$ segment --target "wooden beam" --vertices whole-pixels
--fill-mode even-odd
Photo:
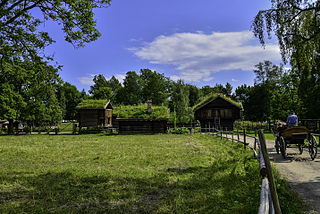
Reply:
[[[275,211],[276,214],[280,214],[282,213],[281,211],[280,204],[279,202],[273,175],[272,172],[272,170],[269,158],[267,151],[264,133],[263,134],[263,130],[259,130],[258,132],[260,144],[261,152],[262,152],[266,167],[267,173],[267,177],[269,182],[271,195]]]

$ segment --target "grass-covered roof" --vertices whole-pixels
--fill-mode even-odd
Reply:
[[[79,109],[101,109],[105,108],[109,101],[110,100],[97,100],[87,99],[89,100],[84,100],[80,103],[78,104],[76,108]]]
[[[113,107],[113,114],[118,116],[117,117],[117,118],[136,119],[160,119],[169,118],[169,111],[167,107],[163,106],[152,106],[152,114],[148,114],[147,111],[147,104],[141,104],[143,105],[127,106]]]
[[[203,98],[200,102],[196,104],[193,108],[194,111],[203,105],[211,101],[212,100],[217,98],[220,97],[228,101],[236,106],[240,108],[242,108],[242,107],[241,103],[239,103],[224,95],[219,93],[214,93],[212,94],[211,94]]]

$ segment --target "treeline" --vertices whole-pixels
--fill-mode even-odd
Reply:
[[[255,82],[253,86],[241,85],[235,91],[234,98],[242,103],[244,110],[244,119],[251,121],[261,121],[280,120],[285,121],[290,111],[291,110],[295,111],[300,118],[305,118],[312,119],[319,118],[320,106],[320,100],[317,98],[320,93],[319,80],[320,82],[320,71],[315,69],[312,70],[307,76],[296,69],[285,69],[282,65],[278,66],[273,64],[269,61],[265,61],[256,65],[254,70],[255,76]]]
[[[192,107],[205,96],[211,93],[220,93],[226,96],[232,96],[232,86],[228,83],[224,85],[218,84],[212,87],[210,86],[206,86],[199,88],[193,85],[184,83],[183,80],[173,81],[158,72],[147,69],[141,69],[139,73],[132,71],[127,72],[122,85],[113,75],[108,81],[102,74],[94,76],[93,80],[94,84],[90,87],[89,94],[81,97],[87,99],[110,99],[113,105],[136,105],[147,102],[148,100],[152,100],[152,105],[163,105],[169,107],[171,114],[171,120],[174,120],[179,123],[187,123],[193,121],[193,114]],[[64,117],[64,118],[68,119],[70,118]]]
[[[36,125],[40,126],[58,124],[62,119],[69,120],[77,119],[76,107],[83,99],[110,99],[113,105],[136,105],[152,100],[153,105],[163,105],[169,107],[171,114],[171,122],[188,123],[194,120],[192,107],[206,96],[212,93],[221,93],[241,103],[244,109],[243,120],[255,121],[285,120],[290,110],[296,111],[300,118],[317,118],[320,106],[317,96],[320,92],[320,88],[315,74],[306,79],[302,79],[294,70],[286,70],[282,65],[278,66],[268,61],[262,62],[256,65],[254,70],[255,76],[255,82],[253,86],[241,85],[234,90],[230,83],[212,86],[207,85],[201,88],[185,83],[181,80],[173,81],[161,74],[149,69],[141,69],[139,73],[132,71],[127,72],[122,85],[113,75],[109,80],[100,74],[93,77],[94,84],[91,86],[88,95],[84,90],[80,92],[75,86],[63,81],[58,74],[58,69],[44,63],[40,66],[34,66],[30,63],[16,61],[15,65],[8,64],[4,72],[0,72],[0,119],[7,119],[11,123],[15,120],[25,121],[31,125]],[[25,72],[29,75],[20,75]]]

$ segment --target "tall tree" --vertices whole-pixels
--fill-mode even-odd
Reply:
[[[121,102],[122,104],[131,105],[142,103],[142,81],[139,75],[134,71],[130,71],[126,73],[126,76],[124,80],[124,87],[119,94],[120,95],[121,93]]]
[[[112,91],[112,95],[115,95],[117,90],[122,87],[121,84],[118,79],[114,76],[113,75],[110,79],[109,81],[108,79],[108,84]]]
[[[192,121],[193,117],[193,113],[191,107],[189,107],[189,93],[187,85],[186,86],[182,80],[178,80],[177,82],[173,82],[173,88],[171,96],[171,100],[173,104],[173,110],[175,114],[176,118],[176,122],[182,123],[186,123]]]
[[[39,26],[47,21],[53,21],[63,25],[62,29],[65,34],[65,40],[71,43],[75,46],[83,46],[84,44],[97,39],[101,35],[96,28],[96,23],[93,11],[95,8],[106,7],[110,4],[110,0],[89,0],[85,1],[81,0],[74,0],[72,1],[66,0],[3,0],[0,3],[0,38],[1,44],[0,57],[10,57],[13,55],[24,56],[27,58],[33,57],[38,55],[38,50],[43,48],[53,42],[48,33],[39,30]],[[35,9],[36,8],[41,12],[42,16],[36,16],[30,11]]]
[[[27,120],[32,121],[47,121],[51,123],[59,119],[58,115],[52,115],[60,112],[56,105],[55,95],[56,89],[56,82],[58,78],[57,67],[48,66],[48,61],[53,59],[45,55],[44,48],[54,42],[47,32],[41,31],[41,25],[47,21],[53,21],[63,25],[62,29],[65,34],[65,40],[77,47],[85,46],[84,44],[97,39],[101,35],[96,28],[96,23],[93,17],[93,9],[108,6],[110,2],[109,0],[90,0],[86,1],[80,0],[18,0],[1,0],[0,6],[0,80],[5,80],[5,84],[1,84],[0,95],[2,106],[0,115],[9,121],[11,126],[13,119]],[[37,9],[42,15],[36,17],[30,10]],[[54,109],[50,113],[49,108]]]
[[[82,101],[81,94],[75,86],[67,82],[66,82],[58,88],[58,99],[61,107],[63,111],[63,119],[69,120],[73,120],[77,118],[77,115],[76,106]]]
[[[92,94],[92,98],[95,99],[110,99],[112,95],[112,92],[108,82],[104,76],[100,74],[99,75],[95,75],[93,79],[94,85],[90,87],[89,93]]]
[[[156,105],[166,104],[168,100],[167,100],[169,95],[168,92],[168,78],[167,78],[163,75],[149,69],[141,69],[140,72],[140,77],[142,81],[142,100],[143,102],[147,102],[148,100],[152,100],[152,103]]]
[[[196,104],[197,104],[201,96],[201,92],[199,88],[193,85],[187,84],[186,85],[188,89],[189,97],[189,106],[192,107]]]
[[[263,116],[258,119],[263,120],[270,120],[271,118],[271,97],[273,93],[279,86],[280,79],[283,73],[283,71],[282,64],[280,67],[276,65],[269,61],[259,62],[255,67],[254,72],[256,76],[255,79],[255,86],[259,86],[254,89],[260,94],[260,100],[261,106],[260,110],[264,112]]]
[[[23,61],[20,59],[16,58],[14,64],[10,63],[5,63],[4,60],[0,72],[0,118],[9,120],[9,134],[13,131],[12,127],[13,120],[20,120],[32,122],[32,121],[40,123],[47,121],[46,123],[57,123],[59,119],[57,115],[61,114],[60,105],[56,106],[56,90],[60,79],[58,75],[58,69],[55,68],[42,62],[36,64],[31,61]],[[54,112],[48,110],[54,107],[58,111]],[[56,113],[56,117],[52,115]]]
[[[308,0],[271,0],[271,8],[267,10],[261,10],[256,16],[252,26],[255,34],[263,45],[265,44],[265,33],[270,38],[273,31],[278,39],[283,60],[285,62],[289,61],[292,67],[292,72],[296,73],[300,79],[299,90],[299,97],[303,102],[304,109],[299,109],[308,117],[313,117],[317,118],[320,116],[319,111],[319,103],[317,103],[316,94],[320,93],[319,83],[318,79],[319,73],[319,65],[318,67],[320,48],[320,22],[319,18],[320,6],[320,1]]]

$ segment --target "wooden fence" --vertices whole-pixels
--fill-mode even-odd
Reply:
[[[215,130],[215,132],[209,134],[215,135],[221,138],[224,138],[230,140],[233,142],[238,142],[243,144],[244,148],[249,147],[253,152],[259,163],[260,170],[260,174],[262,179],[262,182],[260,194],[260,204],[258,214],[267,214],[272,213],[281,214],[281,211],[276,189],[276,188],[269,158],[267,151],[265,139],[264,135],[263,130],[259,130],[258,133],[259,137],[248,135],[244,129],[242,132],[235,131],[231,131]],[[253,141],[253,145],[250,144],[249,141]]]

